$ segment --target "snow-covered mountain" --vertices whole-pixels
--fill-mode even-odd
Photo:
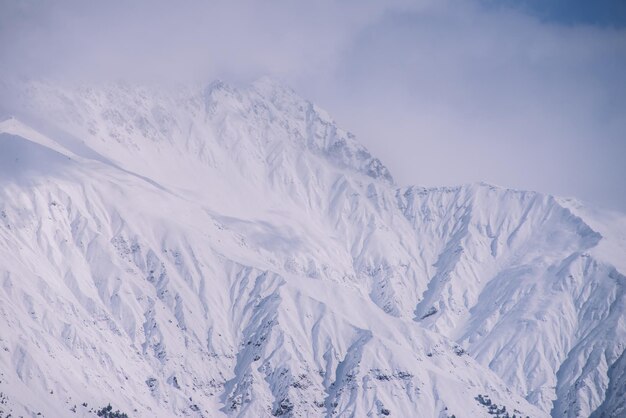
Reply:
[[[585,207],[576,201],[479,184],[448,188],[397,187],[388,169],[321,109],[274,82],[265,78],[244,89],[217,82],[206,88],[153,89],[119,84],[70,88],[51,83],[28,82],[5,94],[6,119],[0,128],[0,416],[91,417],[108,404],[132,417],[394,416],[399,417],[547,417],[626,417],[626,216]]]

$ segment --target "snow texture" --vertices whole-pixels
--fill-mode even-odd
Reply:
[[[17,87],[11,117],[0,124],[0,416],[91,417],[108,404],[131,417],[309,417],[527,417],[618,417],[626,415],[626,216],[590,209],[576,201],[479,184],[447,188],[397,187],[388,169],[321,109],[267,78],[242,89],[218,81],[205,88],[156,89],[119,84],[79,87],[32,81]]]

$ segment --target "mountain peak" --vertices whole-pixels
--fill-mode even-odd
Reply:
[[[221,80],[216,80],[204,88],[199,94],[189,87],[176,90],[141,87],[126,83],[101,86],[59,86],[49,82],[31,82],[24,85],[20,110],[27,114],[25,119],[55,125],[57,129],[67,132],[110,160],[120,162],[136,171],[143,158],[135,154],[140,151],[144,154],[169,147],[178,155],[191,153],[204,159],[212,159],[206,154],[211,149],[216,150],[206,141],[217,141],[232,157],[242,162],[251,158],[266,158],[277,149],[274,144],[282,144],[283,154],[290,146],[305,151],[323,159],[340,169],[354,170],[372,178],[391,183],[393,179],[388,169],[348,132],[338,126],[324,110],[299,96],[290,88],[268,77],[262,77],[249,86],[242,88],[235,87]]]
[[[321,109],[269,78],[240,89],[218,80],[205,88],[164,91],[126,86],[90,86],[72,89],[41,83],[29,92],[27,106],[7,109],[19,119],[0,123],[0,310],[0,401],[9,414],[66,416],[70,410],[84,416],[108,404],[137,416],[414,416],[416,410],[428,416],[550,416],[589,416],[594,410],[619,411],[626,341],[626,296],[623,271],[624,220],[598,215],[587,225],[585,209],[540,193],[516,191],[479,183],[445,188],[396,187],[387,168]]]
[[[285,84],[276,79],[269,76],[263,76],[253,81],[250,87],[258,92],[262,95],[269,98],[277,96],[289,96],[297,98],[302,100],[296,92]]]

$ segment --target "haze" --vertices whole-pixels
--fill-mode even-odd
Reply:
[[[620,1],[579,2],[545,1],[337,1],[293,2],[284,0],[229,2],[106,1],[4,1],[0,2],[0,73],[5,81],[16,78],[47,78],[70,82],[97,82],[123,79],[138,82],[206,82],[218,78],[241,85],[266,74],[281,81],[326,109],[388,165],[399,184],[446,185],[484,181],[504,186],[578,197],[597,206],[626,211],[626,6]]]

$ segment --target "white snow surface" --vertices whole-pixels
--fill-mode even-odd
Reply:
[[[547,417],[626,417],[626,216],[586,207],[574,200],[480,184],[446,188],[398,187],[386,167],[321,109],[267,78],[242,89],[218,81],[206,88],[157,89],[119,84],[75,87],[43,82],[22,83],[9,107],[13,115],[0,124],[0,416],[91,417],[107,403],[132,417],[382,417],[494,417],[479,396],[498,406],[500,416]]]

